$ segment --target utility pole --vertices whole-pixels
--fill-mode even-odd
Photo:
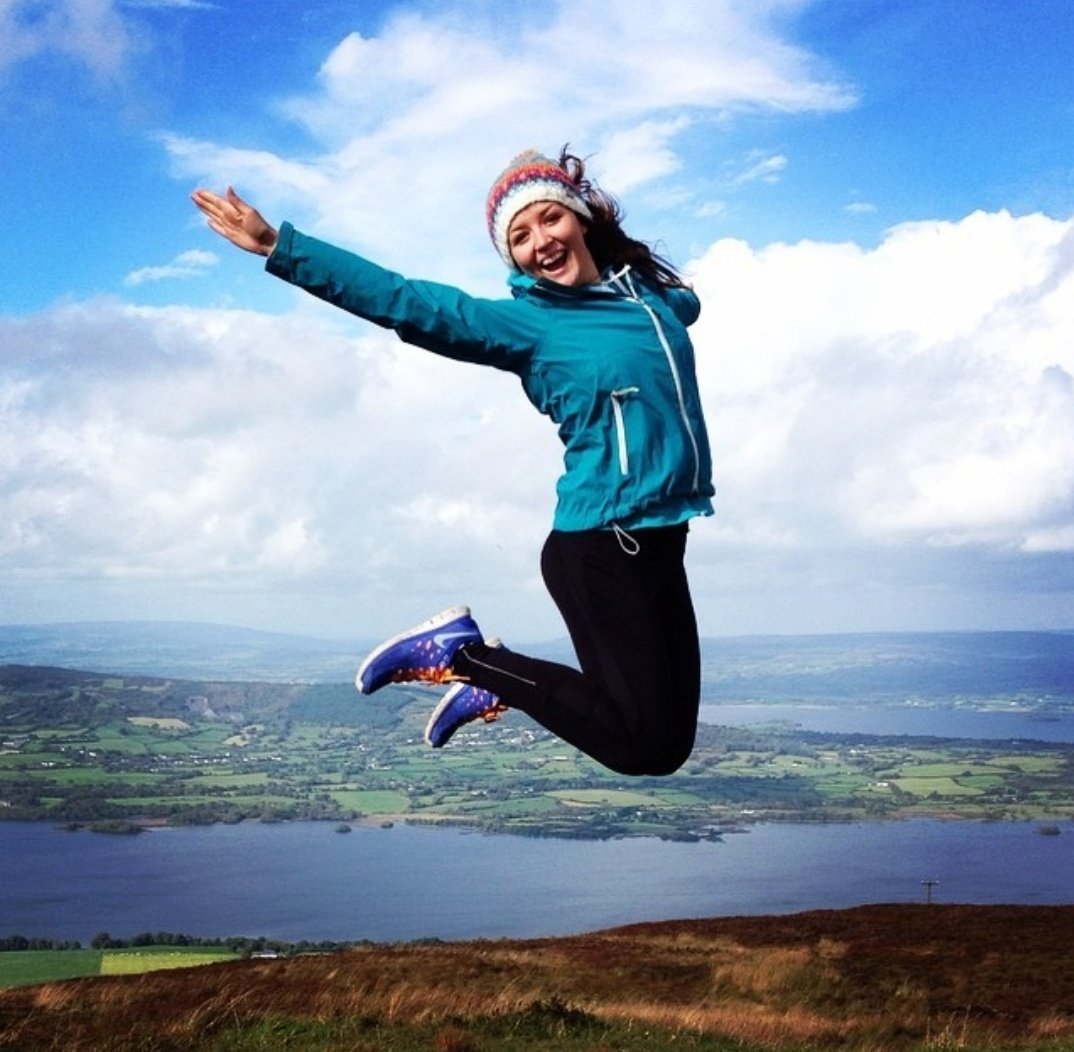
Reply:
[[[939,884],[939,879],[926,879],[921,881],[922,885],[926,888],[926,904],[931,904],[932,900],[933,888]]]

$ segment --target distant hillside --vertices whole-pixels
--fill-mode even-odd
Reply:
[[[961,696],[1038,696],[1074,700],[1074,632],[947,632],[715,638],[703,641],[703,679],[706,702],[753,700],[771,701],[952,699]],[[0,664],[34,664],[139,675],[189,678],[308,682],[350,682],[363,655],[376,641],[329,640],[201,623],[136,622],[0,626]],[[518,646],[543,657],[570,661],[571,650],[566,640],[533,646],[520,642]]]
[[[0,626],[0,663],[51,666],[136,675],[181,677],[191,679],[233,679],[275,681],[350,681],[365,648],[359,644],[204,623],[174,622],[77,622],[51,624]]]
[[[336,1049],[375,1052],[522,1052],[526,1050],[649,1052],[677,1048],[706,1052],[839,1048],[852,1052],[951,1049],[1069,1049],[1074,1038],[1074,974],[1068,959],[1074,936],[1074,907],[884,905],[768,917],[743,917],[645,924],[568,938],[370,946],[335,954],[218,964],[167,972],[79,980],[0,991],[0,1049],[129,1052],[148,1048],[173,1050]]]

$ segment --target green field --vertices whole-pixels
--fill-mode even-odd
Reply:
[[[0,988],[89,976],[99,975],[103,950],[67,950],[61,951],[39,950],[0,952]]]
[[[214,683],[108,676],[66,670],[0,667],[0,817],[119,831],[138,825],[290,820],[450,822],[494,831],[556,836],[711,835],[716,828],[754,821],[879,819],[926,815],[972,819],[1019,819],[1053,823],[1074,818],[1074,746],[1039,742],[924,740],[843,734],[804,734],[777,722],[751,728],[700,726],[694,753],[682,770],[672,777],[630,779],[610,773],[513,711],[497,724],[466,727],[441,751],[423,745],[422,732],[435,691],[389,687],[374,701],[358,696],[350,684]]]
[[[158,970],[193,967],[237,959],[237,954],[217,949],[192,949],[151,948],[144,950],[124,950],[104,951],[101,961],[99,975],[119,975],[140,974]]]
[[[0,952],[0,988],[103,975],[138,974],[167,969],[191,967],[238,959],[238,954],[216,947],[197,948],[147,947],[143,949],[103,950],[32,950]]]

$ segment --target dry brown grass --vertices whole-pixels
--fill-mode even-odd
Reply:
[[[770,1048],[930,1049],[1031,1047],[1037,1041],[1074,1038],[1074,971],[1068,963],[1074,941],[1074,907],[986,907],[933,905],[872,907],[764,918],[732,918],[635,926],[571,938],[368,947],[333,955],[231,963],[127,977],[105,977],[0,992],[0,1047],[21,1050],[188,1049],[211,1035],[266,1019],[374,1021],[377,1025],[436,1025],[438,1052],[473,1052],[477,1047],[465,1027],[470,1021],[517,1015],[542,1004],[569,1006],[610,1024],[632,1023],[683,1034],[716,1034]]]

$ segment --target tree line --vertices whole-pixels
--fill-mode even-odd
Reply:
[[[257,937],[239,936],[220,938],[210,938],[170,932],[142,932],[128,938],[118,938],[101,931],[92,937],[89,948],[99,950],[136,949],[152,947],[196,948],[222,948],[242,956],[270,953],[282,956],[291,956],[306,953],[330,953],[361,945],[370,945],[368,941],[355,942],[317,941],[302,940],[297,942],[276,940],[261,936]],[[80,950],[84,948],[80,940],[60,940],[48,938],[35,938],[17,934],[0,938],[0,952],[39,950]]]

